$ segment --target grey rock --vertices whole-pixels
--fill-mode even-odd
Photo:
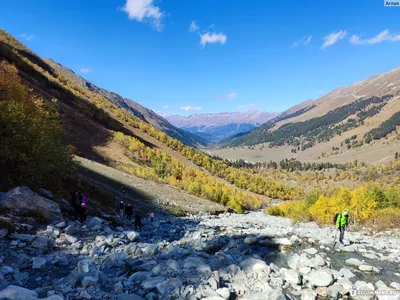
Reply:
[[[95,276],[96,273],[97,275],[97,264],[91,259],[85,259],[78,262],[77,267],[78,276],[81,278],[85,277],[86,276]]]
[[[122,294],[124,295],[119,295],[117,296],[117,300],[145,300],[145,299],[141,297],[136,294]]]
[[[41,195],[49,199],[53,199],[53,193],[43,188],[40,188],[39,191]]]
[[[314,255],[318,253],[318,252],[319,251],[314,248],[307,248],[309,249],[305,249],[304,252],[308,253],[306,254]]]
[[[227,300],[230,298],[231,293],[228,288],[224,287],[225,288],[220,288],[215,291],[224,299]]]
[[[92,230],[95,226],[99,226],[103,224],[103,219],[96,217],[89,217],[86,221],[85,223],[87,227],[92,228]]]
[[[259,259],[250,258],[246,260],[245,260],[240,263],[240,266],[244,272],[248,273],[255,272],[255,273],[264,272],[268,274],[270,273],[270,269],[268,265],[263,261]]]
[[[380,280],[376,282],[375,285],[377,288],[378,289],[383,289],[387,288],[387,285],[381,280]]]
[[[33,291],[19,286],[11,285],[0,291],[0,299],[17,300],[30,300],[37,299],[38,295],[37,293]]]
[[[0,229],[0,239],[4,238],[8,233],[8,230],[6,229]]]
[[[80,293],[80,297],[84,299],[92,299],[92,296],[85,290],[84,290]]]
[[[334,280],[331,271],[328,269],[321,269],[317,270],[314,270],[310,272],[308,276],[310,284],[313,286],[322,287],[326,287],[332,284]]]
[[[285,270],[282,275],[284,280],[291,284],[297,285],[301,284],[302,278],[301,274],[298,271],[291,269],[287,270]]]
[[[10,235],[11,238],[17,240],[21,240],[29,243],[33,242],[36,238],[36,236],[34,235],[26,234],[22,234],[14,233]]]
[[[57,228],[64,228],[66,224],[64,223],[66,222],[62,221],[58,223],[55,225]]]
[[[94,286],[99,282],[99,278],[98,277],[90,276],[85,276],[81,281],[82,287],[86,288],[86,287],[90,286]]]
[[[317,296],[317,293],[315,291],[308,289],[306,290],[302,290],[301,293],[301,300],[315,300]]]
[[[185,259],[183,263],[183,268],[189,269],[187,268],[196,268],[199,272],[211,271],[211,270],[210,266],[205,263],[204,262],[201,258],[197,257],[189,257]]]
[[[164,295],[175,295],[179,294],[179,291],[182,286],[183,286],[183,282],[178,278],[172,278],[170,279],[169,279],[156,285],[157,290],[159,294]]]
[[[76,225],[68,225],[64,230],[65,233],[69,235],[73,235],[77,233],[78,231],[78,229]]]
[[[43,299],[41,300],[64,300],[64,298],[62,296],[58,295],[52,295]]]
[[[326,264],[323,258],[319,255],[314,255],[316,256],[308,261],[308,266],[312,268],[316,268],[324,266]]]
[[[14,272],[13,268],[9,266],[4,266],[0,269],[0,273],[4,275],[6,275],[13,274]]]
[[[24,186],[20,186],[15,188],[2,196],[0,199],[0,207],[11,209],[15,213],[24,213],[29,211],[40,212],[44,214],[44,216],[50,219],[57,219],[61,218],[61,210],[59,204],[53,201],[44,198],[35,193],[28,188]]]
[[[339,271],[342,276],[349,279],[355,277],[355,276],[349,269],[345,268],[341,268],[340,271]]]
[[[33,259],[32,268],[35,269],[41,269],[45,267],[46,265],[46,259],[45,259],[41,257],[36,257]]]
[[[68,234],[64,234],[65,238],[69,243],[73,244],[77,242],[78,240],[79,239],[75,237]]]
[[[327,292],[328,296],[334,299],[338,299],[340,295],[343,295],[345,290],[340,284],[335,284],[333,285],[332,285],[327,288]]]
[[[146,279],[143,281],[142,282],[140,286],[144,289],[146,289],[150,290],[157,287],[157,285],[165,281],[165,277],[161,276],[157,276],[159,277],[150,277]]]
[[[139,242],[141,238],[140,234],[139,233],[134,231],[131,231],[127,233],[127,237],[129,241],[134,242]]]
[[[367,272],[371,272],[373,271],[373,267],[368,265],[362,264],[358,266],[358,268],[360,271]]]
[[[338,279],[337,283],[341,285],[342,286],[344,290],[344,294],[347,294],[351,290],[353,289],[353,285],[349,279],[345,278],[341,278],[339,279]]]
[[[42,250],[43,252],[47,252],[49,249],[49,239],[45,237],[38,237],[32,242],[31,246],[38,249]]]
[[[363,263],[359,260],[355,258],[350,258],[346,260],[345,263],[350,266],[357,267]]]
[[[248,236],[250,237],[246,237],[244,240],[244,243],[247,245],[255,244],[257,242],[257,238],[253,236]]]

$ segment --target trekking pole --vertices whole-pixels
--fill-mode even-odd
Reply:
[[[338,231],[336,227],[335,226],[336,230],[334,231],[336,231],[334,239],[333,249],[334,249],[337,242],[337,235]]]

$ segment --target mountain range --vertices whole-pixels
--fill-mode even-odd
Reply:
[[[173,115],[166,117],[168,121],[177,127],[194,134],[210,142],[215,143],[236,134],[249,131],[257,127],[278,115],[276,112],[269,112],[254,110],[244,112],[234,112],[210,114],[195,114],[188,116]]]
[[[220,144],[225,150],[214,153],[227,158],[233,159],[246,157],[251,160],[280,160],[286,158],[293,158],[309,161],[326,160],[338,162],[345,162],[357,159],[367,162],[379,162],[391,159],[398,148],[398,136],[397,128],[400,124],[400,67],[390,71],[372,76],[354,83],[348,86],[338,88],[315,100],[308,100],[285,111],[257,128],[245,133],[241,133],[223,140]],[[244,145],[255,150],[247,156],[239,150],[233,151],[233,147],[243,147]]]

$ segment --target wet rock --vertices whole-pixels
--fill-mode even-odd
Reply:
[[[362,263],[360,260],[359,260],[355,258],[348,258],[350,259],[346,259],[345,263],[350,266],[357,267],[363,264]]]
[[[345,268],[341,268],[340,271],[339,271],[342,276],[349,279],[355,277],[355,276],[349,269]]]

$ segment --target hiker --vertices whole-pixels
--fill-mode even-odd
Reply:
[[[84,196],[82,195],[80,206],[80,219],[82,223],[86,220],[87,216],[87,203],[88,199]]]
[[[141,218],[139,214],[136,214],[135,219],[135,229],[137,232],[138,228],[141,233],[142,222],[141,224]]]
[[[150,213],[150,219],[152,223],[154,220],[154,213],[152,213],[154,212]]]
[[[125,212],[128,220],[130,220],[133,213],[133,206],[132,208],[131,204],[128,204],[125,208]]]
[[[120,217],[123,218],[124,216],[125,205],[123,201],[121,199],[119,207],[120,213]]]
[[[344,243],[343,241],[344,237],[345,227],[346,229],[349,223],[349,211],[347,208],[343,210],[343,213],[335,215],[335,221],[337,229],[340,231],[340,235],[339,240],[341,245],[345,244]]]

